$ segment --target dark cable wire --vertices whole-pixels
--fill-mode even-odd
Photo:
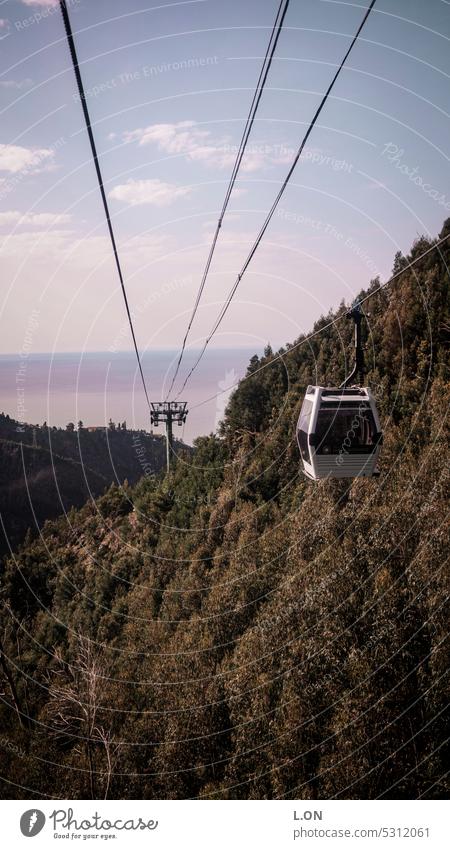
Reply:
[[[60,6],[72,61],[90,143],[95,167],[109,232],[128,318],[140,373],[147,403],[150,409],[150,401],[144,376],[133,324],[120,263],[106,196],[94,138],[82,80],[67,7],[65,0],[60,0]]]
[[[221,310],[196,360],[187,375],[176,398],[181,394],[191,376],[199,364],[209,343],[220,325],[229,307],[242,278],[250,263],[274,214],[276,208],[288,184],[294,170],[303,151],[305,145],[312,131],[333,87],[343,68],[376,1],[372,0],[360,24],[356,33],[320,103],[297,152],[286,177],[271,207],[251,249]]]
[[[293,345],[283,354],[276,354],[267,362],[260,366],[249,374],[238,380],[218,393],[207,398],[190,408],[192,410],[202,406],[219,397],[220,395],[233,389],[247,380],[253,377],[271,365],[287,356],[293,351],[315,338],[324,331],[332,327],[338,322],[345,317],[345,312],[321,327],[312,333],[300,339],[297,343]],[[450,234],[447,234],[413,260],[405,265],[385,282],[361,299],[358,304],[363,304],[372,297],[389,286],[405,272],[414,267],[417,263],[434,250],[438,248],[446,241],[450,238]]]
[[[280,0],[279,6],[263,62],[242,136],[223,204],[214,235],[192,312],[190,317],[173,377],[166,398],[170,395],[179,371],[186,346],[187,341],[203,292],[215,250],[222,223],[246,148],[265,85],[289,4],[290,0]]]
[[[252,101],[241,141],[223,206],[220,218],[221,221],[226,209],[246,147],[247,142],[251,131],[271,66],[280,35],[288,8],[290,0],[280,0],[280,3],[269,41]]]

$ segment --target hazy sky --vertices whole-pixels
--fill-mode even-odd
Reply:
[[[179,346],[190,312],[279,0],[196,0],[176,3],[135,0],[71,0],[70,14],[139,341],[142,348]],[[308,148],[218,334],[219,347],[280,345],[309,330],[317,317],[364,287],[377,273],[387,278],[396,249],[407,250],[418,233],[436,234],[450,212],[448,107],[450,4],[445,0],[379,0],[312,134]],[[49,351],[130,349],[131,343],[58,4],[33,0],[3,0],[0,5],[0,228],[2,298],[1,351]],[[208,332],[280,184],[318,103],[368,4],[323,0],[291,0],[277,53],[225,223],[191,341],[196,346]]]

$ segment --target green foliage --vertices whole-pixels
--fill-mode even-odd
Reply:
[[[128,431],[125,422],[117,428],[88,430],[80,420],[76,433],[72,422],[64,429],[49,429],[45,422],[42,427],[21,424],[0,413],[0,509],[4,523],[0,535],[0,556],[21,542],[30,527],[35,535],[45,520],[62,514],[73,506],[80,507],[91,497],[99,497],[111,483],[121,484],[126,480],[132,485],[150,470],[156,475],[165,467],[165,446],[163,438],[140,431]],[[183,446],[183,453],[189,452],[189,447]]]
[[[411,272],[398,254],[393,269],[404,270],[392,288],[378,292],[379,280],[372,281],[367,355],[370,382],[377,394],[385,433],[379,480],[325,481],[312,485],[301,476],[294,432],[303,393],[309,382],[340,383],[351,366],[352,326],[345,319],[304,345],[301,338],[275,355],[268,346],[262,358],[252,357],[246,377],[231,397],[220,435],[197,439],[194,453],[185,452],[165,479],[148,475],[132,486],[110,486],[100,498],[43,527],[42,539],[31,539],[8,561],[3,582],[3,701],[0,720],[11,744],[3,771],[11,782],[6,794],[79,797],[106,793],[115,798],[331,798],[441,798],[447,794],[445,712],[447,703],[445,646],[448,597],[446,494],[448,486],[448,350],[443,342],[448,325],[448,247],[430,255]],[[427,247],[427,239],[414,244],[411,257]],[[90,727],[86,704],[96,715],[95,729]],[[125,439],[127,432],[117,427],[110,438]],[[334,315],[318,320],[315,329],[324,328]],[[72,726],[64,733],[63,719],[69,715]],[[14,746],[27,755],[14,757]]]

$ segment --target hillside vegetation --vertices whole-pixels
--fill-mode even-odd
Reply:
[[[448,453],[448,272],[448,242],[382,292],[372,281],[367,356],[370,383],[376,392],[385,435],[378,479],[308,482],[301,473],[294,433],[302,397],[308,382],[340,383],[350,365],[352,326],[345,318],[306,344],[287,346],[280,359],[268,349],[262,359],[252,358],[247,375],[231,398],[220,435],[197,439],[195,455],[179,461],[169,478],[145,478],[132,488],[112,486],[101,498],[46,526],[42,538],[28,543],[7,565],[3,591],[3,638],[1,664],[5,693],[1,708],[4,796],[152,798],[440,798],[447,794],[448,657],[446,652],[448,589],[446,494],[449,476]],[[422,238],[412,247],[411,258],[421,254],[431,243]],[[334,316],[326,316],[315,325],[318,330]],[[407,261],[397,254],[396,270]]]
[[[158,473],[166,464],[165,444],[162,437],[139,431],[132,431],[113,424],[108,428],[89,429],[82,426],[75,431],[73,424],[64,429],[22,424],[4,414],[0,415],[0,556],[23,541],[28,528],[35,535],[47,519],[55,518],[73,507],[81,507],[89,498],[99,496],[113,483],[121,484],[126,480],[131,484],[135,483],[145,474]],[[177,453],[190,450],[177,443]]]

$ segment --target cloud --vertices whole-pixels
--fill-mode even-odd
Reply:
[[[22,0],[22,3],[27,6],[35,6],[56,8],[59,4],[59,0]]]
[[[136,264],[140,267],[144,264],[151,262],[161,257],[173,248],[172,241],[167,235],[161,234],[144,233],[121,241],[119,246],[122,255],[126,257],[129,264]]]
[[[231,168],[235,161],[238,148],[226,137],[215,139],[209,130],[198,128],[193,120],[174,123],[156,124],[126,132],[123,140],[128,143],[137,142],[139,146],[154,144],[162,151],[170,155],[182,155],[189,161],[196,161],[205,163],[208,167]],[[241,164],[241,171],[246,172],[253,172],[260,169],[268,163],[279,161],[274,148],[263,144],[249,144]]]
[[[127,183],[116,186],[109,194],[110,198],[121,201],[130,205],[135,206],[145,204],[149,204],[160,207],[167,206],[180,197],[188,195],[191,191],[190,187],[177,186],[173,184],[166,183],[158,179],[138,180],[137,181],[130,179]]]
[[[23,226],[52,227],[55,223],[59,226],[70,223],[71,215],[54,213],[37,213],[33,214],[27,213],[23,214],[16,210],[0,212],[0,226],[11,225],[17,224]]]
[[[172,154],[191,152],[196,149],[198,145],[203,143],[210,135],[209,130],[201,130],[196,127],[194,121],[185,121],[177,123],[154,124],[145,128],[141,128],[125,133],[124,137],[126,142],[133,141],[137,141],[140,146],[146,145],[150,143],[156,143],[160,149]]]
[[[10,258],[15,260],[30,257],[31,260],[38,259],[47,260],[53,262],[60,260],[70,247],[70,243],[69,239],[71,234],[68,230],[54,230],[49,231],[25,231],[4,237],[4,241],[1,245],[1,251],[3,259]]]
[[[39,171],[47,168],[54,156],[54,151],[46,148],[36,149],[31,149],[15,145],[4,144],[0,144],[0,171],[6,171],[12,173],[17,173],[23,171],[30,171],[35,173]]]
[[[112,262],[111,245],[109,235],[85,236],[73,230],[56,228],[48,230],[40,229],[28,229],[0,237],[2,259],[16,263],[18,259],[26,261],[32,269],[34,262],[45,263],[53,270],[58,263],[66,264],[73,270],[91,271]],[[171,239],[162,234],[146,233],[120,240],[118,244],[120,255],[126,262],[127,273],[139,272],[143,267],[157,260],[172,250],[173,246]]]
[[[13,79],[0,81],[0,88],[9,89],[20,90],[25,88],[29,88],[33,84],[33,80],[30,78],[26,78],[22,80],[15,80]]]

